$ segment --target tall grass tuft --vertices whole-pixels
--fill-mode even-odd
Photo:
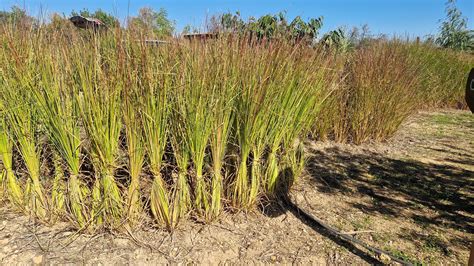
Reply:
[[[27,168],[29,177],[27,181],[27,185],[31,190],[25,190],[31,193],[25,195],[31,210],[38,218],[42,219],[46,217],[46,213],[47,203],[43,191],[43,187],[40,181],[40,159],[38,138],[36,132],[38,124],[35,120],[34,107],[29,101],[25,103],[18,98],[14,99],[9,97],[11,103],[15,103],[16,109],[12,106],[8,108],[8,121],[17,142],[18,150]]]
[[[212,72],[214,73],[211,86],[212,102],[210,107],[211,115],[211,122],[210,149],[212,160],[211,200],[208,218],[212,220],[217,218],[223,209],[224,186],[230,184],[224,182],[229,179],[230,171],[226,171],[226,154],[228,154],[230,138],[235,117],[235,113],[234,109],[237,96],[237,82],[235,62],[238,60],[236,53],[233,53],[231,49],[225,49],[226,42],[219,42],[211,51],[211,55],[212,59],[207,61],[213,67]],[[222,59],[222,64],[217,63]]]
[[[409,53],[414,59],[416,63],[422,66],[421,70],[416,78],[420,81],[418,89],[422,95],[418,108],[467,108],[464,98],[465,77],[470,70],[474,65],[474,55],[464,52],[456,52],[449,49],[441,49],[430,44],[416,43],[411,44],[406,44]]]
[[[22,210],[24,209],[23,200],[23,195],[22,190],[15,175],[13,168],[13,143],[10,138],[7,131],[7,126],[4,119],[0,123],[0,153],[3,165],[4,171],[2,172],[3,178],[1,184],[1,188],[6,188],[7,195],[10,200],[18,209]],[[3,107],[0,102],[0,107]],[[1,110],[5,110],[4,108]]]
[[[170,222],[171,227],[175,227],[188,213],[191,208],[191,193],[188,181],[188,171],[190,156],[189,144],[187,142],[186,128],[184,128],[183,123],[184,119],[181,113],[173,111],[172,116],[173,123],[171,123],[172,130],[170,134],[170,139],[174,157],[176,161],[177,169],[177,174],[173,173],[173,184],[170,193],[170,198],[171,202],[170,207]]]
[[[47,203],[44,195],[43,188],[40,178],[40,156],[38,132],[38,126],[39,126],[36,107],[31,99],[31,94],[27,88],[32,81],[27,74],[17,72],[17,79],[13,79],[5,83],[6,87],[18,89],[18,93],[14,93],[10,90],[4,94],[5,99],[4,102],[6,113],[6,119],[9,127],[16,141],[18,150],[25,164],[28,174],[24,198],[28,205],[28,210],[32,212],[35,216],[41,219],[45,219],[46,215]],[[20,71],[18,68],[12,71]]]
[[[61,163],[61,160],[57,153],[53,153],[53,157],[54,175],[53,184],[51,194],[50,208],[51,220],[55,221],[56,219],[65,214],[65,200],[66,188],[64,180],[64,174],[63,167]]]
[[[61,186],[62,164],[65,164],[69,173],[66,192],[67,196],[66,202],[68,210],[71,215],[71,219],[78,228],[84,228],[88,219],[87,208],[85,200],[88,194],[88,189],[80,178],[81,158],[80,113],[78,98],[79,92],[74,83],[71,63],[67,57],[68,50],[58,49],[49,52],[47,50],[42,53],[42,57],[39,62],[41,78],[39,86],[32,88],[42,122],[45,127],[47,135],[55,150],[54,154],[59,154],[53,158],[56,175],[53,184],[53,203],[52,208],[61,209],[62,193],[54,189]],[[62,62],[61,66],[58,62]]]
[[[236,55],[241,58],[236,63],[239,82],[237,84],[238,95],[236,101],[235,136],[238,142],[239,154],[238,168],[235,181],[233,185],[232,198],[232,204],[236,207],[241,207],[248,208],[255,204],[261,189],[261,157],[265,147],[265,129],[267,122],[269,98],[269,88],[268,84],[271,80],[271,74],[272,68],[277,61],[272,61],[272,55],[275,55],[277,51],[275,47],[269,47],[264,43],[253,42],[251,47],[245,47],[246,40],[241,40]],[[251,169],[250,174],[248,171],[248,162],[252,152]]]
[[[139,115],[137,94],[138,92],[132,89],[134,87],[128,86],[129,91],[124,95],[125,101],[123,110],[124,110],[123,118],[126,131],[126,138],[128,158],[128,169],[130,177],[130,182],[127,197],[128,218],[131,224],[135,223],[138,219],[142,210],[140,187],[140,177],[144,163],[145,150],[144,149],[144,136],[142,132],[142,123]]]
[[[16,29],[12,26],[0,29],[0,151],[3,172],[0,176],[0,188],[19,209],[42,219],[69,219],[77,229],[118,229],[127,222],[127,226],[138,226],[140,220],[150,213],[157,226],[171,231],[189,217],[202,222],[210,222],[226,211],[251,210],[263,200],[271,200],[288,189],[303,173],[305,160],[305,142],[310,131],[316,138],[350,142],[383,141],[391,136],[407,116],[422,108],[445,107],[464,107],[462,98],[465,74],[474,61],[473,55],[440,49],[429,45],[391,39],[370,39],[351,50],[343,52],[304,41],[296,42],[277,38],[254,37],[241,34],[222,33],[216,39],[188,40],[170,37],[167,43],[149,45],[145,32],[135,29],[110,29],[106,31],[78,31],[71,27],[45,28],[39,27]]]
[[[373,42],[354,51],[346,60],[342,76],[345,80],[334,88],[330,88],[330,96],[321,108],[321,112],[316,127],[320,136],[324,138],[330,135],[338,141],[351,141],[357,144],[371,140],[382,141],[393,135],[404,119],[415,111],[422,100],[423,91],[430,88],[420,88],[420,77],[424,67],[409,51],[409,46],[404,42],[397,40],[387,41],[381,40]]]
[[[117,72],[117,67],[113,52],[116,41],[112,38],[95,36],[91,44],[87,44],[92,51],[86,58],[77,51],[74,55],[73,63],[77,65],[78,77],[80,81],[79,88],[83,94],[80,100],[81,116],[89,142],[88,146],[95,172],[95,178],[92,194],[93,201],[92,216],[97,226],[103,223],[107,227],[115,227],[119,225],[123,216],[123,202],[120,190],[116,182],[114,175],[117,164],[120,132],[122,127],[121,118],[121,93],[123,82]]]
[[[414,111],[419,100],[420,94],[415,88],[419,88],[417,77],[421,67],[408,52],[403,43],[394,41],[390,43],[377,43],[365,48],[359,49],[353,56],[352,62],[348,66],[348,83],[352,97],[348,103],[351,108],[350,113],[350,130],[354,143],[362,143],[370,139],[381,141],[392,135],[406,117]]]
[[[272,97],[273,101],[271,106],[267,138],[269,149],[265,183],[266,189],[270,194],[274,193],[279,181],[279,174],[286,171],[279,166],[286,166],[292,175],[291,180],[286,180],[293,182],[301,173],[304,166],[304,160],[302,142],[314,122],[314,118],[319,113],[321,104],[328,95],[325,91],[326,86],[333,86],[338,73],[333,69],[320,66],[331,66],[332,62],[321,54],[297,45],[290,55],[283,55],[287,58],[291,57],[295,58],[282,64],[275,76],[279,77],[274,83],[276,94]],[[283,87],[278,90],[279,85]]]
[[[177,119],[175,121],[179,123],[176,133],[183,133],[179,136],[185,147],[185,151],[189,154],[193,167],[192,180],[194,195],[194,207],[197,214],[205,219],[209,219],[210,209],[210,202],[209,183],[204,175],[204,165],[206,157],[206,152],[213,129],[212,124],[214,112],[212,110],[215,99],[213,95],[216,77],[215,68],[216,57],[213,54],[211,49],[198,43],[194,43],[189,47],[185,47],[181,53],[182,55],[177,76],[176,93],[174,96],[174,103],[173,110]],[[176,141],[180,139],[175,136]]]
[[[173,228],[175,224],[172,217],[171,202],[172,196],[169,190],[170,186],[170,182],[162,174],[165,152],[169,137],[169,125],[171,109],[170,97],[173,73],[173,63],[169,54],[161,50],[150,50],[143,45],[138,48],[142,56],[137,57],[143,61],[140,63],[143,67],[139,73],[141,75],[140,88],[142,95],[139,100],[141,107],[140,116],[143,127],[142,131],[148,166],[153,178],[150,199],[150,207],[154,217],[160,226],[164,226],[169,229]]]
[[[34,64],[35,47],[25,36],[9,31],[4,34],[2,40],[4,47],[0,52],[0,59],[3,66],[0,72],[2,73],[2,93],[0,96],[3,103],[4,115],[7,125],[25,165],[28,173],[24,196],[25,201],[28,205],[25,209],[41,219],[45,219],[46,215],[47,206],[40,177],[40,151],[38,137],[38,130],[39,126],[36,108],[32,100],[30,88],[36,83],[35,62]],[[17,189],[13,182],[9,182],[11,186],[12,191]]]

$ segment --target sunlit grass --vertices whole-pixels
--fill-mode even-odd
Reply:
[[[470,60],[469,56],[427,49],[397,40],[379,40],[343,54],[317,46],[280,40],[259,40],[243,35],[239,36],[223,35],[216,39],[193,42],[175,39],[162,46],[145,45],[143,33],[116,28],[102,33],[69,30],[44,33],[41,28],[17,31],[6,28],[0,38],[0,152],[3,169],[0,180],[0,189],[18,209],[43,220],[68,219],[79,229],[119,229],[125,224],[136,226],[149,215],[157,227],[173,230],[188,218],[202,222],[212,222],[224,212],[247,211],[254,209],[263,200],[271,200],[290,187],[303,172],[305,160],[304,141],[311,132],[315,138],[359,142],[385,140],[393,134],[405,118],[420,108],[457,105],[460,97],[457,78]],[[457,59],[445,76],[442,65],[431,63],[438,57],[446,61]],[[441,87],[450,87],[454,92],[444,92]],[[433,95],[425,87],[435,88]],[[437,72],[439,77],[430,79]]]

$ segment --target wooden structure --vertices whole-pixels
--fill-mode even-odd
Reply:
[[[156,46],[168,44],[171,42],[161,40],[151,39],[147,39],[144,41],[146,45],[152,46]]]
[[[191,34],[184,34],[183,37],[191,41],[191,40],[195,40],[204,41],[208,39],[213,39],[217,38],[217,33],[193,33]]]
[[[98,30],[96,29],[106,28],[106,26],[101,20],[94,18],[89,18],[81,16],[74,16],[68,19],[76,26],[76,27],[84,29],[91,29]]]

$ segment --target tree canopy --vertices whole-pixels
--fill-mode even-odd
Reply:
[[[462,13],[456,6],[456,0],[448,0],[446,4],[446,17],[444,21],[442,21],[439,30],[439,35],[436,40],[437,44],[445,48],[449,48],[457,50],[470,51],[474,51],[474,30],[468,29],[467,18],[463,17]]]
[[[137,17],[132,17],[129,21],[129,25],[133,27],[137,27],[142,29],[151,31],[155,34],[161,37],[170,36],[174,33],[175,23],[169,19],[167,11],[163,8],[161,8],[157,11],[149,7],[145,7],[140,9]]]
[[[225,13],[218,17],[212,17],[211,22],[213,31],[236,32],[246,32],[255,34],[259,38],[270,38],[283,37],[298,40],[305,39],[312,42],[318,36],[320,28],[322,27],[323,17],[313,18],[306,20],[302,19],[299,15],[290,22],[287,21],[285,12],[280,12],[276,14],[268,14],[257,18],[251,17],[246,23],[241,17],[239,11],[234,14],[230,13]]]
[[[29,16],[25,10],[17,6],[12,6],[10,11],[0,11],[0,24],[10,23],[17,24],[21,24],[30,26],[34,24],[36,21],[33,17]]]

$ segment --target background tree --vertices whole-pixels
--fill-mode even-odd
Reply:
[[[218,24],[219,27],[220,25],[220,29],[227,32],[231,31],[232,32],[236,32],[236,31],[240,32],[244,30],[245,28],[245,22],[241,19],[240,14],[240,12],[236,12],[235,14],[227,13],[223,14],[220,18],[220,23],[211,23],[214,24]],[[212,22],[212,17],[211,20]]]
[[[199,29],[195,27],[188,24],[183,28],[183,29],[181,33],[184,34],[186,34],[199,33]]]
[[[191,24],[190,26],[189,24],[185,26],[182,31],[182,34],[187,34],[191,33]]]
[[[320,41],[321,44],[326,47],[329,48],[335,49],[340,52],[346,52],[353,48],[354,47],[354,43],[352,42],[350,37],[346,30],[342,27],[339,28],[331,31],[330,31],[323,36]]]
[[[44,26],[49,30],[53,32],[55,31],[59,31],[65,29],[74,27],[73,26],[73,25],[64,14],[62,15],[61,15],[57,13],[54,13],[50,15],[50,19],[49,23]]]
[[[322,26],[323,17],[315,18],[310,19],[307,23],[299,16],[297,16],[290,24],[288,29],[292,38],[297,39],[299,40],[304,38],[308,39],[312,41],[316,39],[320,29]]]
[[[10,11],[0,11],[0,25],[2,24],[11,23],[19,25],[20,24],[24,26],[31,26],[37,23],[37,20],[32,17],[28,15],[26,11],[17,6],[12,6]]]
[[[441,22],[440,30],[438,38],[436,39],[436,43],[441,46],[447,48],[456,49],[454,50],[473,51],[474,49],[474,31],[469,29],[468,30],[468,25],[467,18],[463,17],[461,12],[456,6],[456,0],[448,0],[446,4],[446,16],[445,20]]]
[[[168,13],[164,8],[160,8],[158,12],[149,7],[145,7],[140,9],[137,17],[131,17],[128,24],[132,27],[140,28],[146,30],[151,31],[160,37],[169,36],[173,34],[175,27],[175,23],[168,18]]]
[[[258,38],[272,38],[277,32],[279,20],[279,17],[274,15],[268,14],[259,18],[254,25],[253,29],[252,30],[257,34]]]
[[[225,13],[217,17],[212,17],[210,31],[249,33],[253,34],[260,39],[265,38],[269,39],[274,38],[286,38],[294,40],[298,40],[307,39],[310,43],[314,42],[317,37],[322,24],[323,18],[312,18],[306,21],[299,16],[295,17],[289,24],[286,16],[286,12],[280,12],[276,14],[268,14],[258,18],[250,17],[247,22],[242,19],[239,12],[234,13]]]

